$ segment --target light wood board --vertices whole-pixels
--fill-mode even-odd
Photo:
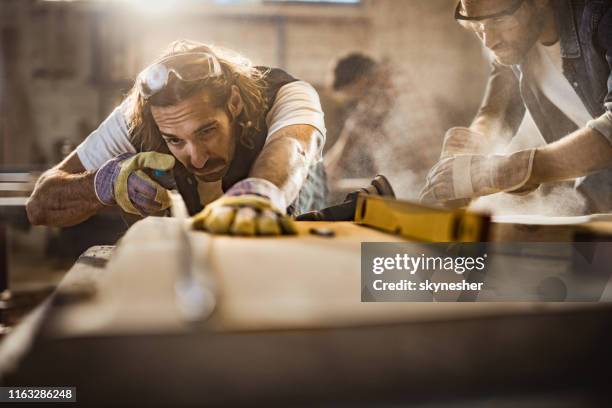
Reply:
[[[299,223],[300,234],[296,237],[254,238],[214,236],[198,231],[188,232],[196,275],[203,277],[206,285],[215,295],[216,306],[211,318],[200,325],[210,330],[278,330],[356,326],[403,322],[468,318],[564,310],[597,305],[541,303],[361,303],[360,252],[361,242],[398,242],[400,238],[350,223]],[[175,219],[150,217],[135,224],[121,241],[106,268],[99,270],[97,294],[86,301],[66,306],[55,313],[53,326],[56,335],[67,336],[136,333],[172,332],[190,330],[193,326],[187,322],[176,299],[176,284],[187,253],[180,237],[182,222]],[[307,231],[314,226],[334,229],[336,237],[328,238],[311,235]],[[69,273],[73,288],[78,268]]]

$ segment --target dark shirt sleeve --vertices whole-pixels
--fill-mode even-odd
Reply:
[[[605,57],[607,61],[609,69],[609,74],[607,82],[607,94],[604,101],[605,112],[599,117],[587,123],[587,126],[596,130],[608,139],[612,144],[612,8],[610,8],[600,22],[598,29],[598,41],[600,45],[605,51]]]

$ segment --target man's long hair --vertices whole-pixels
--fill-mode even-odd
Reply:
[[[264,78],[267,72],[256,68],[252,65],[251,61],[237,53],[226,49],[188,40],[181,40],[171,43],[164,53],[160,56],[159,60],[177,54],[188,52],[205,52],[213,55],[218,59],[224,75],[191,82],[184,82],[172,75],[163,90],[146,100],[140,93],[136,84],[132,88],[127,95],[124,102],[131,143],[140,151],[168,151],[151,112],[151,106],[167,106],[175,104],[203,90],[207,91],[215,108],[223,108],[232,117],[227,108],[232,85],[237,85],[243,101],[243,109],[237,120],[237,124],[242,128],[239,133],[239,142],[248,148],[252,148],[254,132],[261,130],[264,124],[267,107]]]

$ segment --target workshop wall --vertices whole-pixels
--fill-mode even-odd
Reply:
[[[350,51],[359,50],[388,61],[407,73],[424,98],[416,109],[428,109],[440,113],[435,119],[441,127],[468,123],[476,110],[483,91],[488,69],[476,38],[459,28],[452,20],[453,0],[365,0],[361,6],[294,5],[288,6],[263,5],[198,7],[187,10],[173,9],[143,11],[119,5],[103,6],[98,2],[43,2],[31,0],[5,0],[1,2],[0,33],[3,47],[0,88],[3,100],[22,101],[18,105],[2,103],[0,107],[2,146],[1,159],[4,164],[28,164],[38,161],[54,163],[71,147],[80,142],[108,113],[126,91],[137,72],[174,39],[185,38],[211,42],[241,51],[256,63],[283,67],[296,76],[311,82],[319,89],[326,108],[330,140],[334,140],[334,107],[330,104],[326,88],[331,80],[331,70],[336,59]]]
[[[371,0],[369,4],[371,8],[370,14],[372,21],[372,48],[379,56],[388,57],[395,63],[400,65],[432,102],[440,114],[443,129],[461,124],[466,126],[475,114],[483,93],[489,69],[483,50],[477,37],[460,27],[453,19],[454,8],[458,2],[451,0],[420,0],[416,1],[378,0]]]

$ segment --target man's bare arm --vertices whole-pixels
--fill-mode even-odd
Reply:
[[[76,153],[72,152],[66,159],[46,172],[38,179],[33,192],[26,204],[27,215],[31,223],[35,225],[68,226],[77,224],[87,219],[96,213],[102,206],[96,196],[94,189],[94,180],[95,172],[86,171]]]
[[[272,136],[273,140],[266,144],[256,161],[251,170],[250,177],[262,178],[271,182],[281,190],[287,203],[291,203],[296,198],[303,183],[307,176],[309,167],[321,150],[325,139],[317,129],[309,125],[291,125],[281,129]]]
[[[585,127],[576,131],[565,137],[553,143],[538,148],[535,154],[532,173],[529,183],[540,183],[573,179],[604,169],[612,167],[612,144],[599,132],[589,127]]]

